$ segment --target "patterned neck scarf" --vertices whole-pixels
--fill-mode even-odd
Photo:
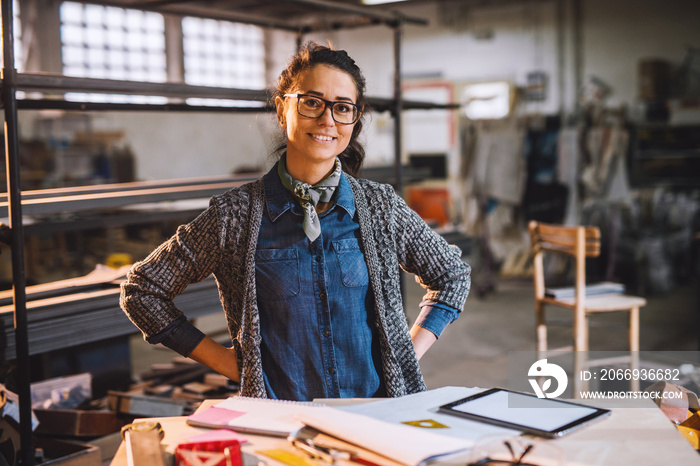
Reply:
[[[286,169],[286,154],[283,154],[278,164],[278,174],[284,187],[292,193],[297,199],[304,210],[303,229],[306,235],[311,242],[315,241],[321,233],[320,221],[315,209],[319,202],[329,202],[339,184],[341,175],[341,164],[338,158],[335,159],[335,166],[333,172],[327,177],[313,186],[298,180],[293,179]]]

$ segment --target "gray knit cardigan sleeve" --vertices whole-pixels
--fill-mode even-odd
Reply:
[[[129,272],[126,280],[122,285],[121,306],[128,316],[141,331],[149,342],[156,343],[152,338],[172,328],[173,324],[182,320],[183,314],[173,303],[173,299],[182,293],[189,284],[201,281],[212,273],[217,265],[220,250],[218,236],[218,217],[215,206],[211,206],[190,223],[180,226],[174,236],[156,249],[145,259],[135,264]],[[196,346],[197,341],[190,343]]]
[[[249,184],[212,198],[209,207],[190,223],[179,226],[175,234],[145,258],[134,265],[127,275],[127,279],[122,285],[120,304],[123,310],[150,343],[162,343],[187,357],[204,336],[189,323],[185,315],[172,300],[184,292],[189,284],[198,282],[214,274],[221,289],[221,277],[230,282],[235,277],[242,277],[240,263],[246,260],[247,254],[234,254],[237,245],[249,242],[250,232],[256,222],[250,222],[250,193],[260,182]],[[244,281],[236,288],[242,294],[248,283]],[[238,302],[243,300],[237,294]]]

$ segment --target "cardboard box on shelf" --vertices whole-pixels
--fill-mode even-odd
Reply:
[[[92,437],[105,435],[119,431],[127,421],[118,417],[114,411],[94,411],[70,409],[35,409],[34,412],[39,420],[39,424],[35,432],[41,434],[81,437]]]
[[[102,466],[102,460],[100,450],[98,446],[72,441],[51,439],[51,438],[38,437],[35,442],[35,448],[42,450],[45,460],[41,462],[42,466]]]

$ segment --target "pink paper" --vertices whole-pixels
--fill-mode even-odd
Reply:
[[[216,441],[236,440],[241,443],[244,443],[248,441],[247,439],[238,433],[231,430],[223,429],[217,429],[193,436],[187,438],[187,441],[191,443],[196,443]]]
[[[214,406],[189,416],[189,419],[202,423],[214,426],[226,426],[232,420],[245,414],[244,412],[220,408]]]

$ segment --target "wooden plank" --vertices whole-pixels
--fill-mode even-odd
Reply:
[[[184,414],[187,407],[187,403],[156,397],[129,393],[127,392],[109,391],[108,394],[110,409],[118,413],[129,414],[143,416],[180,416]]]
[[[158,432],[154,430],[143,431],[125,430],[125,436],[127,463],[130,466],[165,466],[162,449],[160,443],[160,437]]]

